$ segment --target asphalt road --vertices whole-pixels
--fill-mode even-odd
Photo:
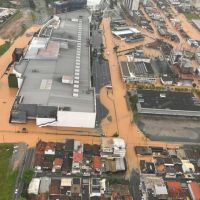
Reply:
[[[96,106],[97,110],[96,121],[96,127],[99,127],[100,124],[102,119],[106,117],[108,113],[108,110],[101,104],[100,100],[99,95],[101,88],[107,85],[109,85],[111,84],[111,80],[109,66],[108,61],[102,58],[101,54],[102,34],[99,30],[98,27],[98,25],[95,26],[94,25],[91,31],[92,31],[92,35],[91,39],[93,50],[96,49],[97,51],[97,55],[92,57],[92,67],[93,85],[96,90]]]
[[[82,200],[86,200],[90,199],[89,196],[89,185],[83,185],[82,192]]]
[[[18,200],[18,198],[19,198],[23,188],[23,183],[22,179],[24,172],[26,169],[30,169],[32,165],[32,160],[34,153],[34,148],[33,150],[32,148],[27,150],[24,158],[22,162],[20,168],[19,166],[19,170],[15,185],[15,188],[13,192],[12,200]],[[16,194],[15,191],[17,188],[18,190],[18,191]]]
[[[130,190],[132,195],[134,199],[135,200],[141,200],[141,197],[139,189],[140,180],[140,176],[138,172],[134,171],[132,171],[130,179]]]

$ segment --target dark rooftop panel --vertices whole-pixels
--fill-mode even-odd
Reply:
[[[200,103],[198,106],[199,101],[195,100],[195,98],[193,94],[189,92],[184,92],[166,91],[146,90],[137,90],[138,96],[139,94],[139,99],[141,99],[140,104],[142,108],[162,109],[177,110],[196,111],[200,111]]]

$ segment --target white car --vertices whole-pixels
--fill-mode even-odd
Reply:
[[[18,189],[15,189],[15,194],[17,194],[18,193]]]

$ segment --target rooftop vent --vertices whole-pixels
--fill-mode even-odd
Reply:
[[[75,93],[74,91],[73,96],[74,97],[78,97],[78,93]]]
[[[65,75],[63,75],[62,78],[62,83],[71,84],[73,84],[73,77]]]
[[[76,18],[72,18],[71,21],[73,22],[77,22],[80,21]]]
[[[160,93],[160,98],[166,98],[166,94],[164,93]]]

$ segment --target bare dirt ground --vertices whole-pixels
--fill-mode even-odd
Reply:
[[[13,18],[0,28],[0,34],[1,38],[6,39],[11,39],[11,40],[15,38],[23,32],[26,28],[30,27],[33,23],[32,15],[30,10],[21,10],[19,14],[18,12]]]
[[[126,93],[126,87],[121,78],[118,60],[116,53],[112,50],[115,45],[115,42],[112,35],[110,28],[110,19],[104,19],[102,25],[104,36],[104,43],[106,48],[105,51],[105,56],[109,61],[110,71],[113,91],[111,96],[110,92],[102,92],[103,97],[101,97],[103,105],[109,110],[109,115],[112,115],[112,120],[113,118],[112,125],[106,121],[102,121],[102,128],[105,134],[109,136],[113,134],[114,130],[119,133],[119,136],[126,140],[127,146],[127,152],[126,156],[128,163],[128,172],[130,172],[134,169],[139,169],[139,160],[136,154],[135,155],[134,147],[138,145],[142,145],[146,146],[150,145],[154,146],[155,145],[167,147],[165,146],[175,146],[177,145],[172,145],[159,142],[150,141],[142,134],[134,122],[132,124],[133,118],[132,112],[128,110],[128,109],[125,97]],[[113,100],[113,106],[112,102]]]

